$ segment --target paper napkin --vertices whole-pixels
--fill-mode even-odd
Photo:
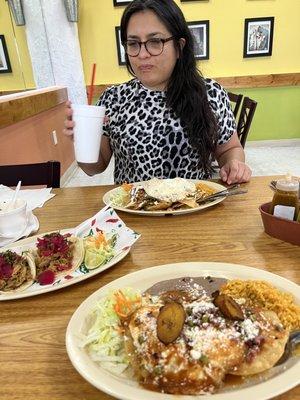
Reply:
[[[46,201],[47,201],[56,195],[51,192],[52,188],[42,188],[40,189],[22,189],[19,191],[18,198],[25,200],[27,203],[27,210],[31,211],[38,207],[42,207]],[[0,185],[0,201],[9,201],[13,198],[14,190],[4,185]]]
[[[126,225],[113,209],[109,206],[106,206],[90,218],[86,220],[71,230],[73,234],[80,237],[84,237],[91,234],[97,234],[98,231],[102,231],[105,233],[110,235],[115,234],[117,235],[117,239],[115,248],[116,252],[123,250],[126,248],[130,248],[133,244],[141,235],[126,226]]]

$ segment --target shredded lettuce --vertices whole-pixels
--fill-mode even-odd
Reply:
[[[121,187],[119,187],[110,198],[111,204],[114,206],[124,206],[126,202],[126,198],[128,197],[128,192],[127,192]]]
[[[114,308],[117,301],[115,295],[116,291],[111,292],[105,297],[98,301],[88,317],[93,321],[89,328],[87,334],[82,337],[81,347],[86,347],[93,361],[99,363],[103,368],[114,371],[115,373],[120,374],[125,371],[129,364],[129,360],[125,350],[123,334],[120,325],[120,319]],[[126,300],[134,302],[138,298],[140,298],[140,293],[130,288],[123,288],[122,292],[126,299]]]

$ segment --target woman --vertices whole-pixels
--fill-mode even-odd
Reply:
[[[143,181],[154,177],[163,178],[173,178],[177,176],[189,179],[209,179],[213,171],[212,162],[215,158],[220,166],[220,177],[225,183],[245,182],[250,179],[251,171],[244,161],[244,152],[237,136],[234,119],[227,94],[221,86],[212,80],[203,78],[197,71],[193,48],[193,39],[182,12],[173,0],[133,0],[125,10],[121,22],[121,38],[126,54],[127,69],[135,78],[126,83],[109,88],[102,95],[97,104],[107,106],[107,121],[102,139],[99,160],[94,164],[79,164],[89,176],[106,170],[113,153],[115,157],[115,183]],[[68,102],[66,129],[66,134],[73,134],[72,111]]]

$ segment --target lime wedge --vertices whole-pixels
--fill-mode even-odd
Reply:
[[[105,255],[102,254],[98,252],[95,252],[86,250],[86,252],[84,260],[85,264],[88,269],[94,269],[98,267],[104,263],[106,259]]]

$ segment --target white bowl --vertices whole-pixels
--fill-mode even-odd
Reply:
[[[9,202],[5,201],[0,201],[0,236],[5,237],[14,237],[23,232],[27,225],[27,216],[26,209],[27,205],[26,201],[21,199],[17,199],[13,209],[9,209]]]

